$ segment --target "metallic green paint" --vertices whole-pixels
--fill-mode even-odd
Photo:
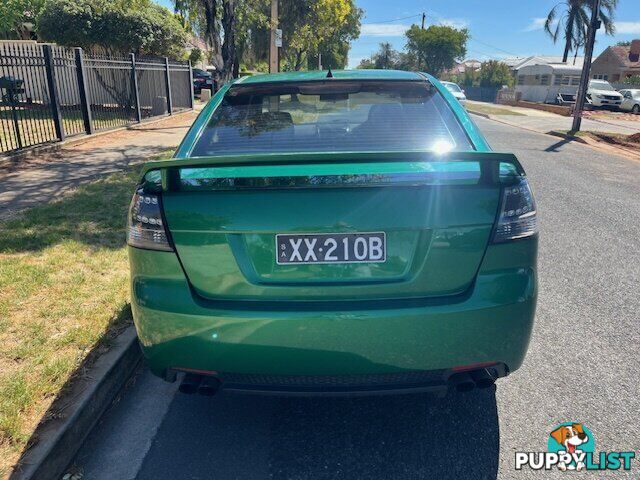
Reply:
[[[275,375],[348,375],[443,369],[488,362],[502,362],[513,372],[523,363],[535,315],[537,236],[496,245],[489,242],[499,206],[501,182],[525,173],[513,154],[494,153],[465,110],[437,80],[426,74],[386,71],[333,72],[335,79],[376,79],[429,81],[442,93],[467,133],[476,151],[439,155],[432,152],[348,152],[242,155],[190,158],[192,147],[231,83],[217,93],[196,120],[172,159],[150,162],[143,169],[149,184],[161,190],[166,221],[178,254],[129,248],[133,314],[141,344],[153,372],[159,376],[174,368]],[[298,265],[275,267],[274,234],[290,232],[345,232],[386,231],[389,261],[381,264]],[[383,174],[414,175],[429,172],[457,172],[481,170],[480,179],[472,185],[444,179],[386,186],[340,185],[329,188],[236,189],[182,188],[179,175],[207,178],[264,178]],[[327,72],[304,72],[257,76],[236,81],[248,83],[323,80]]]
[[[226,302],[204,300],[191,290],[176,256],[170,253],[129,248],[132,277],[132,306],[136,325],[143,350],[153,372],[163,376],[168,368],[189,368],[224,372],[287,375],[346,375],[440,369],[485,362],[504,362],[512,372],[521,366],[529,342],[536,305],[536,265],[537,237],[489,246],[474,284],[461,296],[428,300],[389,300],[385,302],[323,302],[322,306],[300,302]]]

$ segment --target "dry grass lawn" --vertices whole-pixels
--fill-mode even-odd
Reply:
[[[126,212],[138,175],[138,167],[126,172],[115,174],[86,185],[52,203],[28,210],[19,217],[0,223],[0,478],[4,478],[30,441],[37,424],[58,412],[48,410],[69,378],[83,374],[78,368],[92,351],[92,357],[106,348],[106,339],[131,321],[128,288],[128,264],[125,246],[125,230]]]
[[[502,107],[483,103],[467,101],[464,107],[470,112],[478,113],[488,115],[502,115],[519,116],[523,116],[523,114],[519,112]]]

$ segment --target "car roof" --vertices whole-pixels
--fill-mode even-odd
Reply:
[[[339,80],[426,80],[423,76],[416,72],[392,70],[359,69],[357,70],[338,70],[332,71],[333,78]],[[325,80],[327,77],[328,70],[317,70],[315,71],[293,72],[286,72],[270,74],[262,74],[251,76],[241,78],[234,83],[238,84],[249,84],[289,82],[299,82]]]

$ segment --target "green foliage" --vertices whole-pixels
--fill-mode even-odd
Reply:
[[[0,38],[9,39],[29,39],[29,32],[23,24],[28,23],[34,24],[37,16],[41,9],[44,0],[2,0],[0,3]]]
[[[359,69],[375,69],[375,63],[373,59],[371,58],[366,58],[362,59],[357,67]]]
[[[569,53],[577,50],[585,45],[590,22],[593,0],[563,0],[553,7],[546,18],[544,28],[548,35],[553,39],[554,43],[562,36],[565,42],[565,47],[563,57],[563,62],[567,61]],[[606,34],[611,35],[615,34],[614,15],[618,0],[601,0],[599,13],[599,17],[604,27]]]
[[[633,76],[629,76],[623,79],[621,83],[627,84],[640,86],[640,75],[635,75]]]
[[[197,47],[196,47],[191,50],[191,51],[189,55],[189,59],[192,65],[198,64],[202,61],[204,57],[203,53],[201,49]]]
[[[629,46],[631,45],[631,41],[620,41],[616,43],[616,46]]]
[[[390,43],[381,43],[378,51],[368,59],[363,59],[357,68],[362,69],[381,69],[416,70],[417,63],[415,57],[411,54],[403,52],[398,52],[397,50],[393,49]]]
[[[479,73],[479,84],[483,87],[500,87],[504,85],[513,86],[514,82],[513,74],[506,64],[495,60],[491,60],[483,63]]]
[[[461,59],[466,53],[466,44],[469,38],[468,29],[457,29],[449,26],[439,25],[432,25],[425,30],[414,24],[406,33],[407,39],[406,47],[409,54],[415,58],[417,69],[426,71],[438,77],[442,72],[451,68],[455,65],[456,59]]]
[[[317,66],[317,53],[323,53],[323,67],[339,68],[345,65],[349,42],[359,36],[360,28],[360,22],[363,12],[355,4],[355,0],[280,0],[280,27],[283,31],[283,41],[282,56],[285,70],[299,70],[306,66],[314,66],[313,57]]]
[[[133,52],[137,54],[167,56],[174,58],[183,58],[187,34],[179,18],[165,8],[153,3],[135,2],[113,2],[106,0],[46,0],[37,20],[38,34],[43,40],[69,46],[79,46],[90,49],[99,47],[111,53],[120,53]]]

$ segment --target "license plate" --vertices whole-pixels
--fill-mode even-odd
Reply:
[[[386,237],[384,232],[374,233],[330,234],[276,234],[276,261],[278,265],[299,264],[367,263],[382,263],[386,261]]]

